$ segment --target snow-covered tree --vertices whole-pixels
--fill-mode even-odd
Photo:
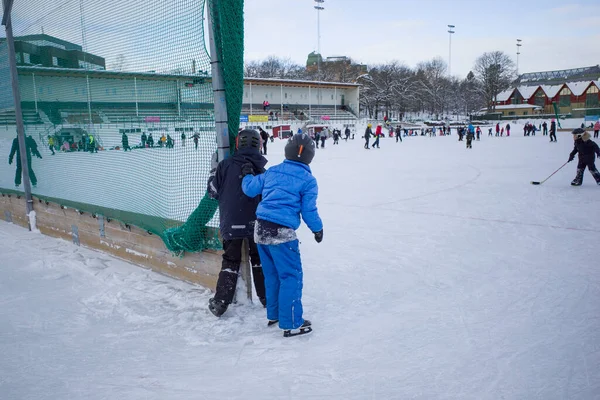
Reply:
[[[509,87],[515,76],[515,70],[513,61],[508,55],[500,51],[485,53],[475,61],[474,70],[477,78],[480,82],[482,86],[486,104],[488,108],[488,112],[494,111],[498,94]]]

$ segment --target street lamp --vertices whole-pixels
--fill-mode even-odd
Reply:
[[[324,10],[323,3],[324,5],[325,0],[314,0],[315,2],[314,8],[317,10],[317,49],[318,57],[317,61],[318,73],[318,81],[321,81],[321,60],[322,58],[320,48],[320,12]],[[321,104],[321,91],[319,86],[318,89],[317,94],[319,107]]]
[[[454,30],[455,26],[453,25],[448,25],[449,31],[448,29],[449,37],[449,63],[448,61],[449,69],[449,76],[451,76],[451,37],[455,32]]]
[[[523,45],[521,44],[522,40],[520,39],[516,39],[517,41],[516,45],[517,47],[517,69],[516,67],[517,76],[518,78],[519,72],[519,63],[520,47]]]

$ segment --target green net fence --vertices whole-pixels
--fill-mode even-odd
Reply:
[[[82,211],[104,215],[161,236],[168,248],[175,253],[219,247],[217,203],[206,195],[206,184],[216,148],[211,62],[207,49],[208,29],[205,23],[207,5],[201,0],[180,0],[169,2],[154,0],[72,0],[60,1],[38,0],[15,0],[12,15],[21,102],[29,151],[33,156],[30,163],[33,194]],[[227,92],[229,131],[233,137],[238,129],[243,89],[243,0],[216,1],[210,9],[214,18],[214,37],[222,60]],[[8,163],[16,145],[15,114],[9,75],[6,40],[0,38],[0,192],[22,191],[16,153]]]

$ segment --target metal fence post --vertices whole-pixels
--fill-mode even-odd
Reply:
[[[15,105],[15,110],[16,124],[19,146],[19,152],[18,157],[20,157],[23,178],[22,181],[25,194],[27,215],[33,210],[33,205],[29,175],[29,165],[27,161],[27,152],[24,127],[21,105],[21,101],[19,89],[14,42],[12,27],[11,14],[13,4],[13,0],[3,0],[4,13],[2,23],[5,27],[8,50],[9,65],[10,69],[13,97]],[[31,223],[27,217],[29,230],[31,231]]]

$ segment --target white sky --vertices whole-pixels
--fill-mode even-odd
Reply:
[[[347,55],[362,63],[372,64],[395,60],[414,66],[419,62],[438,56],[448,61],[449,45],[448,23],[456,26],[452,41],[452,73],[465,77],[477,57],[487,51],[501,50],[516,58],[516,38],[524,40],[519,61],[520,72],[532,72],[595,65],[600,64],[600,1],[584,0],[569,2],[554,0],[493,0],[325,0],[325,10],[321,12],[321,53],[325,56]],[[305,64],[308,53],[317,49],[317,18],[313,0],[245,0],[246,60],[259,60],[271,55],[290,58],[299,63]]]

